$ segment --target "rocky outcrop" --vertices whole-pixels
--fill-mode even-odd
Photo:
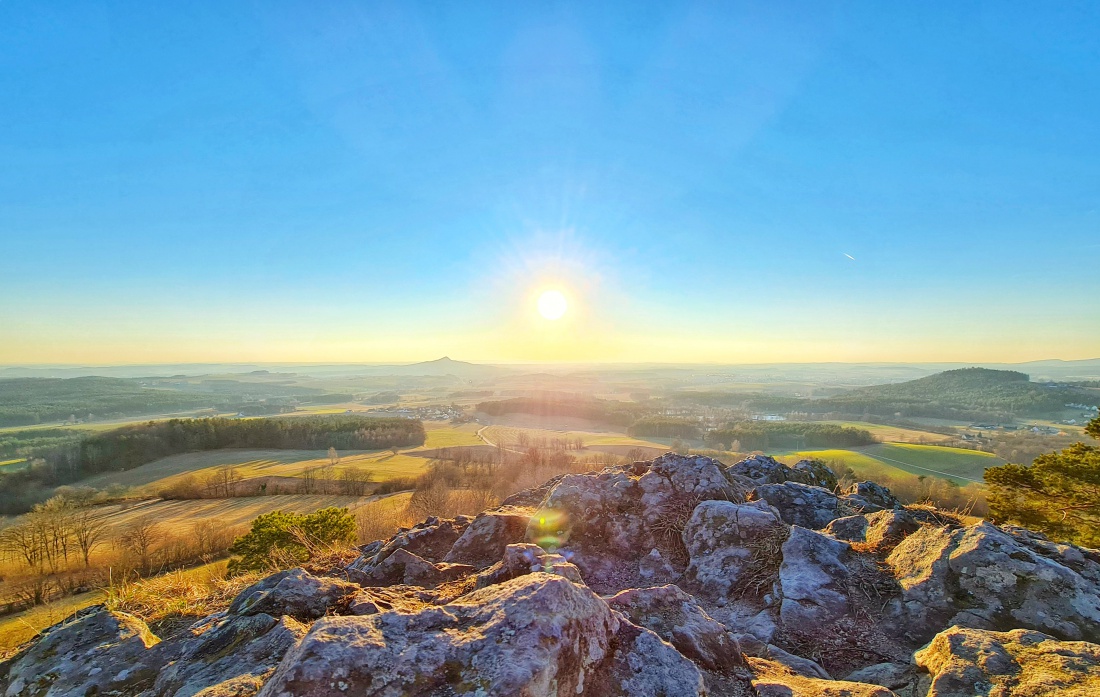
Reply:
[[[288,617],[276,618],[266,614],[253,614],[245,617],[230,616],[209,629],[194,640],[182,642],[183,650],[177,658],[159,672],[151,695],[158,697],[191,697],[205,691],[209,695],[217,687],[219,692],[232,694],[251,685],[255,687],[248,694],[252,694],[274,670],[280,659],[306,632],[306,627]]]
[[[27,649],[11,659],[6,671],[5,697],[61,697],[69,695],[87,695],[125,693],[135,694],[153,683],[158,667],[148,651],[160,642],[140,619],[124,613],[111,612],[97,606],[80,613],[71,620],[53,627]]]
[[[710,617],[701,607],[695,599],[673,584],[659,587],[624,591],[608,599],[608,604],[625,615],[635,624],[650,630],[672,645],[682,654],[706,669],[726,671],[744,663],[736,640],[731,637],[725,627]]]
[[[233,601],[228,610],[229,614],[251,615],[263,613],[275,616],[287,615],[303,620],[315,619],[324,616],[329,608],[355,595],[359,588],[356,584],[331,578],[315,577],[299,567],[268,576],[240,593]]]
[[[929,645],[915,654],[916,664],[929,673],[931,678],[926,697],[970,697],[974,695],[997,695],[1001,697],[1037,697],[1043,695],[1058,695],[1062,697],[1086,697],[1100,694],[1100,645],[1086,642],[1062,642],[1040,632],[1018,629],[1003,633],[963,628],[956,626],[938,634]]]
[[[725,501],[705,501],[697,506],[683,532],[683,538],[690,560],[685,576],[699,587],[702,592],[713,597],[727,596],[748,574],[755,570],[754,557],[776,551],[786,537],[788,528],[776,510],[764,501],[736,504]]]
[[[1096,552],[1067,545],[1057,545],[1039,537],[1008,530],[984,522],[974,526],[957,529],[923,527],[900,543],[886,559],[902,589],[901,598],[890,607],[893,616],[902,621],[913,639],[926,640],[945,626],[958,625],[986,629],[1026,628],[1042,631],[1063,639],[1100,641],[1100,561]]]
[[[777,509],[784,521],[790,524],[816,530],[826,527],[830,522],[842,516],[837,495],[823,488],[789,481],[782,484],[769,484],[756,487],[753,493],[753,498],[764,500]]]
[[[458,563],[467,564],[479,569],[489,566],[500,560],[507,545],[523,542],[526,538],[528,526],[531,518],[532,510],[508,506],[500,509],[479,514],[447,551],[442,561],[450,563]]]
[[[620,621],[604,602],[588,589],[557,576],[535,573],[473,592],[460,601],[410,614],[390,612],[358,617],[332,617],[319,620],[297,646],[288,653],[261,693],[265,697],[290,694],[305,697],[402,694],[411,697],[445,694],[523,695],[582,694],[593,673],[609,658]]]
[[[920,507],[902,508],[884,488],[858,484],[839,495],[819,462],[807,461],[790,467],[761,455],[727,467],[710,458],[669,454],[653,461],[558,477],[474,518],[432,519],[360,548],[360,558],[325,575],[295,569],[271,575],[241,592],[227,608],[159,641],[139,619],[98,607],[52,628],[0,667],[0,692],[7,696],[223,697],[351,695],[457,697],[575,695],[581,697],[734,697],[741,695],[904,697],[974,694],[1000,695],[1093,694],[1100,657],[1095,642],[1100,634],[1100,553],[1051,541],[1021,528],[952,524]]]
[[[849,609],[848,589],[849,571],[845,562],[850,550],[848,545],[817,532],[794,526],[782,548],[782,563],[779,568],[779,583],[782,594],[780,616],[784,625],[804,629],[823,627],[847,614]]]
[[[844,491],[842,496],[847,505],[860,512],[868,513],[882,510],[902,508],[901,501],[891,494],[890,489],[873,482],[866,481],[853,484]]]

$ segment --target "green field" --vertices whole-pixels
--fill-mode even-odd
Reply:
[[[827,461],[835,461],[851,467],[858,476],[874,480],[876,476],[903,477],[907,475],[938,477],[949,479],[961,485],[973,482],[983,483],[982,476],[985,468],[1004,464],[1003,460],[991,454],[978,451],[940,446],[903,443],[884,443],[850,450],[839,449],[798,451],[785,453],[781,459],[787,462],[793,462],[800,458],[818,458]]]
[[[973,450],[940,446],[897,443],[884,443],[862,449],[867,453],[876,458],[917,475],[945,476],[956,480],[983,482],[983,473],[986,468],[1005,464],[1005,461],[992,454]]]

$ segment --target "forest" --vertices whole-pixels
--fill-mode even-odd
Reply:
[[[709,432],[706,437],[707,444],[720,449],[732,449],[742,451],[749,451],[774,449],[815,448],[846,448],[872,444],[876,442],[871,433],[866,430],[832,424],[809,422],[746,422],[729,425],[725,428]]]
[[[522,413],[545,417],[552,416],[581,418],[613,425],[627,426],[634,422],[645,409],[633,403],[617,402],[558,393],[549,393],[536,397],[520,397],[502,400],[481,402],[477,406],[478,411],[494,416],[499,416],[512,413]]]

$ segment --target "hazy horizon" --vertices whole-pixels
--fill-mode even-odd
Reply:
[[[894,6],[853,3],[664,3],[660,7],[406,3],[398,5],[152,5],[106,2],[69,5],[0,4],[0,88],[8,96],[0,110],[0,364],[397,363],[456,356],[489,363],[617,363],[994,362],[1092,359],[1100,354],[1100,90],[1100,13],[1092,6]]]

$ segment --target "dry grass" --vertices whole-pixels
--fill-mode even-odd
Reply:
[[[147,622],[155,633],[163,638],[170,636],[202,617],[226,608],[238,593],[267,574],[256,572],[227,577],[225,560],[193,569],[176,571],[152,578],[136,581],[123,581],[115,583],[107,589],[105,604],[109,609],[133,614]]]
[[[751,555],[748,561],[744,564],[740,575],[729,593],[735,597],[759,597],[770,591],[779,574],[779,568],[782,563],[782,547],[790,535],[790,527],[776,524],[749,540],[745,545]]]

